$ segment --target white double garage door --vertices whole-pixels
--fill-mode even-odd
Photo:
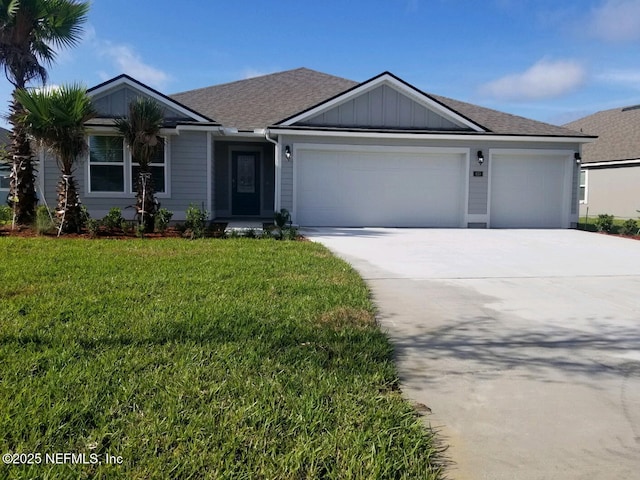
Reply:
[[[544,155],[521,152],[495,153],[491,155],[489,168],[479,168],[475,158],[469,159],[469,149],[448,149],[401,147],[345,147],[320,145],[300,145],[294,151],[294,212],[296,222],[302,226],[367,227],[424,227],[453,228],[466,227],[468,222],[482,220],[493,228],[564,228],[569,227],[571,152],[558,152]],[[474,187],[481,192],[471,200],[485,202],[484,215],[468,216],[470,176]],[[473,177],[473,170],[482,171],[484,177]]]

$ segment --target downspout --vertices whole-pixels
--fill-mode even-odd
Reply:
[[[281,208],[281,176],[282,172],[281,153],[281,149],[279,141],[270,138],[268,129],[264,130],[265,139],[269,142],[275,145],[274,153],[275,173],[274,200],[274,212],[279,212]]]

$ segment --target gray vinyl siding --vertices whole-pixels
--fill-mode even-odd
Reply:
[[[293,211],[293,167],[294,157],[293,161],[282,160],[281,167],[281,207],[291,212]]]
[[[382,85],[310,119],[301,124],[313,126],[324,126],[352,128],[390,128],[440,130],[469,130],[468,127],[455,123],[394,89],[386,85]]]
[[[207,176],[207,132],[182,132],[177,136],[171,137],[170,179],[171,183],[171,198],[160,199],[162,206],[174,212],[174,218],[179,219],[184,218],[184,213],[191,202],[207,210],[207,193],[208,189]]]
[[[620,218],[630,218],[637,219],[640,215],[640,190],[638,186],[640,182],[640,166],[635,166],[595,168],[589,168],[588,164],[583,166],[587,171],[587,196],[586,203],[580,205],[580,217],[583,218],[587,213],[587,207],[589,218],[602,214],[610,214]]]
[[[572,184],[571,213],[572,215],[576,215],[578,211],[579,199],[579,191],[580,169],[580,165],[575,164],[573,172]]]
[[[485,155],[485,162],[480,166],[477,162],[477,150],[473,150],[470,155],[469,186],[468,213],[482,215],[487,214],[488,196],[488,151]],[[474,172],[482,172],[482,177],[478,177],[474,176]]]
[[[92,98],[92,102],[99,113],[99,117],[122,117],[127,115],[130,103],[140,97],[145,97],[140,92],[130,87],[125,85],[116,88],[99,95]],[[178,111],[164,106],[165,118],[170,119],[190,119]]]
[[[174,212],[173,220],[184,220],[187,207],[191,203],[207,208],[207,134],[203,132],[181,132],[180,135],[169,137],[167,147],[169,151],[168,165],[169,173],[169,196],[159,194],[158,199],[162,207]],[[82,159],[78,165],[75,177],[77,181],[82,202],[87,208],[93,218],[102,218],[113,207],[122,208],[124,218],[133,220],[135,213],[132,207],[135,203],[135,194],[119,194],[110,196],[91,194],[86,187],[86,179],[88,172],[87,159]],[[50,207],[54,207],[57,201],[56,196],[56,186],[60,174],[54,158],[47,155],[44,172],[44,188],[46,200]]]

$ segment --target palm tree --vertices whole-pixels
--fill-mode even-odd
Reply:
[[[34,80],[40,80],[46,84],[47,74],[45,66],[51,65],[56,57],[56,49],[75,46],[79,41],[82,31],[81,25],[86,21],[90,3],[73,0],[0,0],[0,63],[4,68],[7,79],[14,87],[14,92],[25,88],[28,83]],[[14,216],[18,223],[30,223],[34,216],[37,199],[35,191],[35,171],[33,165],[33,155],[26,133],[17,119],[23,114],[23,107],[14,95],[10,107],[8,120],[12,127],[10,151],[13,165],[10,183],[10,198],[14,208]]]
[[[141,97],[129,104],[128,117],[117,119],[114,124],[123,137],[131,152],[133,163],[139,164],[139,172],[137,182],[136,207],[140,223],[148,233],[154,230],[154,218],[158,205],[154,192],[153,183],[150,165],[155,154],[163,141],[159,134],[164,122],[164,112],[159,103],[151,98]]]
[[[87,149],[85,122],[94,117],[97,113],[84,87],[76,84],[53,89],[27,90],[15,91],[15,97],[24,109],[18,119],[21,126],[38,141],[54,153],[61,172],[61,177],[57,187],[58,199],[56,214],[60,232],[78,232],[82,224],[80,203],[77,186],[73,175],[75,162]]]

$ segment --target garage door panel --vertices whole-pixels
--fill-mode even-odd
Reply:
[[[297,171],[296,206],[298,223],[307,226],[414,226],[459,227],[463,216],[464,194],[464,158],[463,154],[439,153],[374,152],[314,150],[299,150],[297,154]]]
[[[496,155],[492,157],[491,174],[491,228],[563,228],[565,195],[565,170],[567,161],[565,156],[541,155]]]

